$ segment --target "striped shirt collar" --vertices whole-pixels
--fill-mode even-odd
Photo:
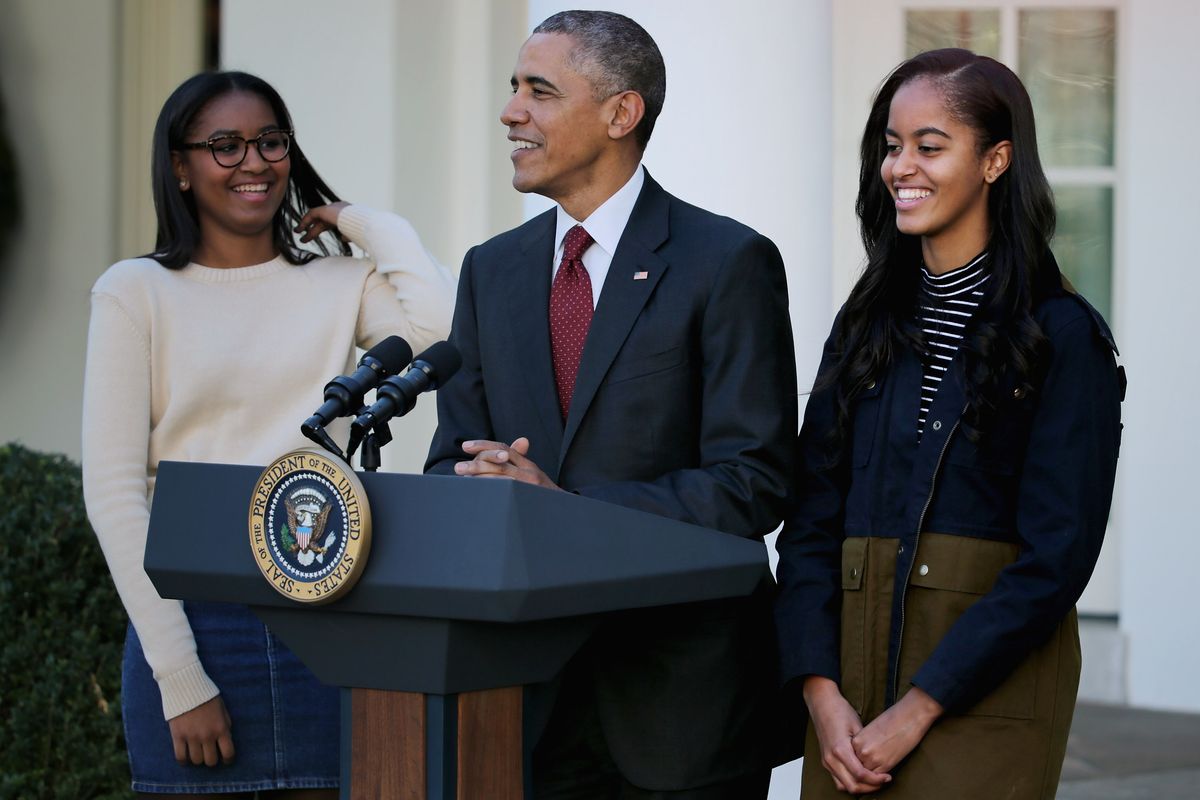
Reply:
[[[979,289],[989,276],[988,253],[984,251],[964,265],[939,275],[935,275],[923,264],[921,265],[922,291],[926,294],[935,298],[952,298]]]

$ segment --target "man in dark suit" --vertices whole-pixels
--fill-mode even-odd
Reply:
[[[571,492],[746,537],[760,538],[777,527],[790,481],[796,422],[795,371],[783,263],[772,242],[733,220],[691,206],[666,193],[639,163],[665,95],[665,70],[659,49],[640,25],[616,13],[575,11],[556,14],[539,26],[521,49],[512,82],[513,96],[500,117],[513,143],[514,187],[553,198],[559,207],[470,250],[463,261],[451,340],[462,351],[463,369],[438,394],[439,422],[426,470],[472,476],[502,476]],[[564,670],[547,728],[534,751],[532,781],[538,798],[765,798],[773,752],[770,739],[775,664],[769,626],[770,579],[751,598],[629,612],[611,618]]]

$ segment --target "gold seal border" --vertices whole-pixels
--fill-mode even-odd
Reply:
[[[364,571],[370,549],[372,528],[369,502],[361,481],[354,471],[322,451],[313,449],[298,449],[285,454],[266,467],[260,475],[251,494],[248,518],[248,530],[251,555],[261,574],[276,591],[294,601],[311,605],[325,604],[340,598],[352,589]],[[330,575],[314,581],[297,579],[283,572],[272,559],[266,529],[266,513],[271,496],[277,486],[291,476],[302,472],[316,473],[332,483],[346,507],[346,523],[349,530],[346,547],[339,564]]]

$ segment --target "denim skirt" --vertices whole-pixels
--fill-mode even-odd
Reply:
[[[225,793],[275,789],[334,788],[339,784],[339,689],[322,684],[244,605],[187,602],[183,605],[195,636],[200,662],[217,687],[230,716],[235,755],[234,762],[213,767],[177,764],[168,724],[163,718],[161,696],[132,625],[127,632],[123,666],[122,709],[134,791],[161,793]]]

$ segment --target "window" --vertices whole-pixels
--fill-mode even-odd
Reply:
[[[1030,93],[1038,126],[1039,153],[1056,197],[1059,225],[1051,246],[1067,278],[1112,322],[1114,195],[1117,189],[1115,162],[1116,72],[1116,11],[1112,8],[1046,8],[1009,4],[989,9],[907,9],[905,16],[906,55],[938,47],[962,47],[997,58],[1015,69]]]

